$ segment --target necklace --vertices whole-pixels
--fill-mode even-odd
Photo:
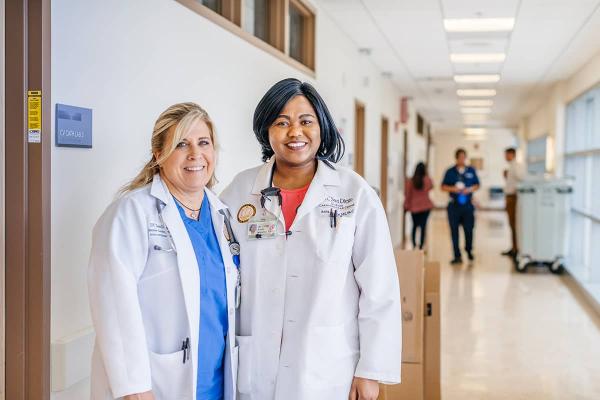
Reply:
[[[174,196],[173,196],[178,203],[191,212],[190,215],[191,218],[197,220],[198,216],[197,212],[200,211],[201,207],[197,209],[193,209],[187,206],[181,201]]]

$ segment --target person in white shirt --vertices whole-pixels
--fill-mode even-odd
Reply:
[[[505,256],[515,257],[518,253],[518,246],[516,230],[516,218],[517,196],[517,186],[524,176],[524,172],[521,164],[516,161],[516,148],[507,148],[505,151],[505,158],[508,163],[508,168],[504,172],[504,176],[506,180],[505,192],[506,202],[506,209],[508,216],[512,239],[512,248],[502,253]]]

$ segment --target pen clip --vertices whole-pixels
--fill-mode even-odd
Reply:
[[[189,360],[190,354],[190,340],[188,336],[186,339],[182,341],[183,361],[184,365],[187,359],[188,360]]]

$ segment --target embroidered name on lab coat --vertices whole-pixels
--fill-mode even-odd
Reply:
[[[355,202],[354,198],[336,198],[331,196],[327,196],[323,202],[319,204],[320,214],[328,215],[331,210],[338,210],[338,217],[348,216],[354,213],[355,207]]]
[[[149,225],[148,229],[148,233],[150,237],[156,236],[163,237],[168,237],[169,232],[166,226],[165,225],[152,222],[150,222]]]

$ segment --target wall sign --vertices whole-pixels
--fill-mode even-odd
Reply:
[[[56,104],[55,119],[55,136],[56,146],[63,147],[71,147],[92,148],[92,109],[60,104]]]

